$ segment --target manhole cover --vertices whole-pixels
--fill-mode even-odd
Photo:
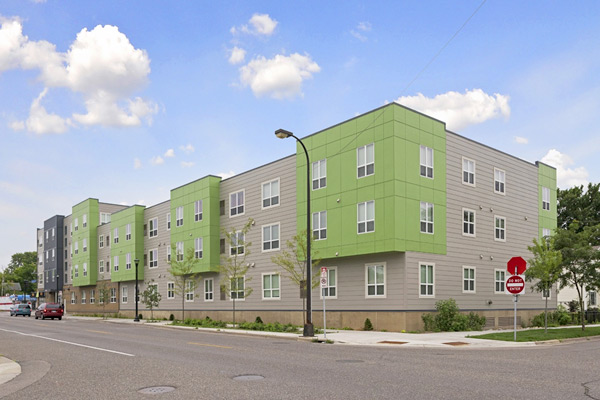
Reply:
[[[446,342],[448,343],[443,343],[444,345],[457,346],[462,346],[467,345],[470,343],[462,342]]]
[[[353,360],[349,359],[351,360],[336,360],[336,362],[343,363],[361,363],[365,361],[361,360]]]
[[[151,395],[171,392],[175,390],[175,387],[167,386],[157,386],[155,387],[149,387],[138,390],[139,393],[146,394],[151,394]]]
[[[400,345],[408,343],[409,342],[395,341],[381,341],[377,343],[384,344],[395,344]]]
[[[241,375],[233,377],[233,380],[238,381],[251,381],[260,380],[264,379],[264,377],[259,375]]]

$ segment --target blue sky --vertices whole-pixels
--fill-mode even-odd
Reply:
[[[276,140],[273,131],[283,127],[302,137],[395,100],[446,121],[450,130],[529,161],[542,160],[557,167],[560,188],[600,181],[600,3],[593,1],[570,2],[472,1],[219,2],[3,0],[0,4],[0,121],[0,269],[7,264],[14,252],[35,250],[35,229],[54,214],[70,215],[71,206],[91,196],[110,203],[153,205],[169,198],[169,190],[208,174],[231,176],[295,152],[295,142]]]

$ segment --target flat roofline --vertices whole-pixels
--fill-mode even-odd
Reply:
[[[223,182],[231,179],[251,172],[263,167],[265,167],[284,160],[296,156],[296,153],[293,153],[293,154],[286,156],[259,166],[253,168],[248,170],[232,176],[222,180],[221,182]]]
[[[221,179],[223,178],[212,174],[209,174],[202,177],[189,182],[176,187],[172,189],[169,190],[171,191],[176,190],[183,187],[188,185],[199,181],[205,179],[209,177],[212,177]],[[162,203],[157,203],[159,204],[163,203],[161,202]]]

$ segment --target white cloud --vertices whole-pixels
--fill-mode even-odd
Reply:
[[[587,185],[588,183],[588,178],[589,174],[586,168],[582,166],[574,168],[568,168],[574,164],[574,162],[569,156],[555,149],[551,149],[547,153],[541,160],[543,162],[557,169],[557,184],[559,188],[566,189],[574,186]]]
[[[16,131],[23,130],[25,129],[25,122],[23,121],[14,121],[10,123],[9,122],[9,126],[12,130]]]
[[[420,93],[415,96],[409,96],[399,97],[396,102],[424,113],[445,122],[449,130],[460,130],[472,125],[481,123],[487,120],[503,116],[507,119],[510,115],[509,96],[495,93],[494,95],[486,94],[482,89],[475,89],[471,90],[466,90],[464,94],[452,91],[442,94],[437,95],[433,98],[429,98]]]
[[[187,162],[183,161],[179,164],[184,168],[189,168],[195,165],[195,162]]]
[[[295,53],[290,56],[278,55],[271,59],[267,59],[262,56],[257,57],[244,66],[240,68],[240,80],[243,86],[249,86],[257,97],[261,97],[267,95],[276,99],[293,98],[297,96],[302,96],[301,84],[304,80],[312,78],[312,74],[320,71],[320,68],[316,62],[312,61],[309,55],[302,55]]]
[[[142,166],[141,160],[137,158],[135,158],[134,161],[134,169],[140,169]]]
[[[189,154],[194,152],[195,150],[194,146],[192,144],[188,144],[184,146],[182,144],[179,148],[186,154]]]
[[[170,158],[175,157],[175,154],[174,149],[169,149],[165,152],[164,157],[166,158]]]
[[[516,143],[521,144],[528,144],[529,142],[529,140],[527,138],[518,136],[515,136],[514,139]]]
[[[246,52],[245,50],[236,46],[231,50],[231,53],[229,59],[229,63],[234,65],[243,62],[245,58]]]
[[[48,90],[46,87],[33,102],[30,108],[30,113],[28,118],[25,123],[28,131],[38,134],[55,133],[62,133],[66,132],[71,124],[70,119],[65,119],[55,114],[47,112],[45,108],[41,105],[41,101],[46,94]]]
[[[223,180],[231,177],[237,174],[233,171],[231,169],[229,172],[225,172],[217,173],[216,175],[221,177]]]
[[[154,156],[150,161],[151,164],[154,165],[160,165],[164,164],[164,159],[160,156]]]
[[[249,22],[251,26],[243,25],[237,28],[233,26],[230,30],[230,33],[234,35],[239,32],[247,34],[262,35],[269,36],[273,33],[275,29],[279,22],[270,18],[269,14],[260,14],[256,13],[250,18]]]
[[[350,29],[350,34],[362,42],[366,42],[368,39],[366,35],[364,35],[364,32],[368,32],[371,31],[372,27],[370,22],[359,22],[356,28],[351,30]]]
[[[366,32],[371,31],[372,27],[371,23],[367,21],[363,21],[365,22],[359,22],[358,26],[357,24],[357,29],[361,30]]]

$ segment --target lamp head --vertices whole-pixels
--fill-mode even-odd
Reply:
[[[134,263],[137,265],[138,264],[140,260],[136,258],[135,260],[134,258]]]
[[[292,132],[282,129],[279,129],[275,131],[275,134],[278,138],[283,139],[293,136]]]

